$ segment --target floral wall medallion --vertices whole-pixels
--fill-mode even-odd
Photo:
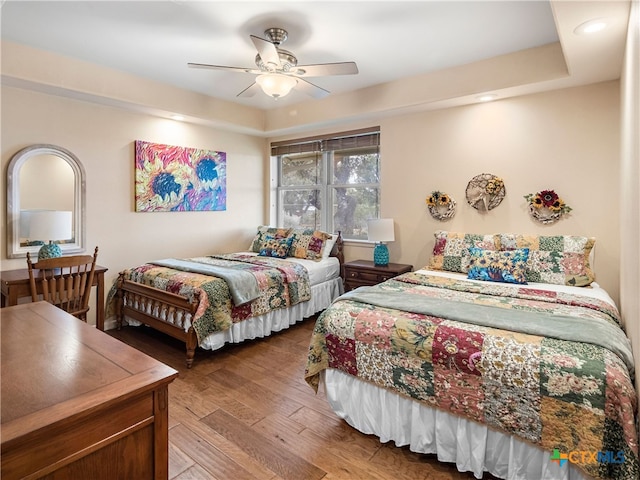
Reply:
[[[506,193],[503,180],[495,175],[483,173],[472,178],[468,184],[466,190],[466,194],[467,202],[473,207],[480,211],[488,211],[498,206],[502,201]]]
[[[528,194],[524,196],[528,203],[530,216],[535,220],[544,224],[550,224],[559,220],[564,214],[569,213],[572,209],[556,194],[554,190],[543,190],[534,194]]]
[[[432,217],[438,220],[443,221],[450,219],[455,215],[456,203],[454,199],[446,193],[438,191],[433,191],[429,197],[427,197],[426,202],[428,210]]]

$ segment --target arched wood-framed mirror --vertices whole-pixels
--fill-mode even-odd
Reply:
[[[37,254],[44,239],[31,239],[25,231],[28,227],[25,220],[29,212],[43,210],[72,211],[72,228],[70,238],[58,242],[63,255],[85,251],[85,171],[77,157],[68,150],[58,146],[47,144],[37,144],[22,149],[13,156],[8,166],[7,177],[7,258],[26,257],[27,252]]]

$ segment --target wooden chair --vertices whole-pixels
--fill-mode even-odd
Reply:
[[[31,295],[34,302],[39,300],[39,295],[43,296],[43,300],[47,301],[86,322],[86,315],[89,310],[89,299],[94,276],[98,251],[97,245],[93,255],[87,255],[65,256],[45,259],[32,263],[29,253],[27,253],[27,261],[29,274]]]

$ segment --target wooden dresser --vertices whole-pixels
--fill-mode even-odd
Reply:
[[[168,385],[177,375],[176,371],[45,302],[35,302],[5,308],[0,311],[1,362],[1,453],[0,477],[4,480],[21,478],[76,479],[168,479]]]

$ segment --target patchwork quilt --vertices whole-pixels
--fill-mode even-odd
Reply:
[[[308,272],[301,264],[276,258],[262,257],[238,253],[193,258],[177,261],[163,260],[156,264],[152,262],[122,272],[126,279],[185,297],[198,303],[198,308],[191,322],[200,341],[212,333],[229,329],[233,323],[264,314],[272,310],[288,307],[310,299],[311,293]],[[108,298],[107,312],[115,311],[115,306],[117,285],[113,285]],[[246,291],[233,291],[235,284],[245,284]],[[234,303],[233,298],[244,298],[251,299],[241,304]],[[257,286],[257,299],[253,294],[251,283]],[[240,273],[244,274],[240,281],[232,282]],[[246,275],[253,276],[253,282],[246,282]],[[220,276],[214,276],[217,271]]]
[[[306,381],[317,391],[320,373],[326,368],[335,368],[386,389],[519,437],[548,451],[568,456],[572,452],[588,452],[577,465],[594,478],[611,479],[639,479],[636,393],[633,384],[633,362],[630,343],[621,326],[619,314],[614,305],[592,297],[539,289],[531,285],[511,285],[488,282],[476,282],[411,272],[373,287],[361,287],[340,297],[318,318],[311,340],[305,374]]]

